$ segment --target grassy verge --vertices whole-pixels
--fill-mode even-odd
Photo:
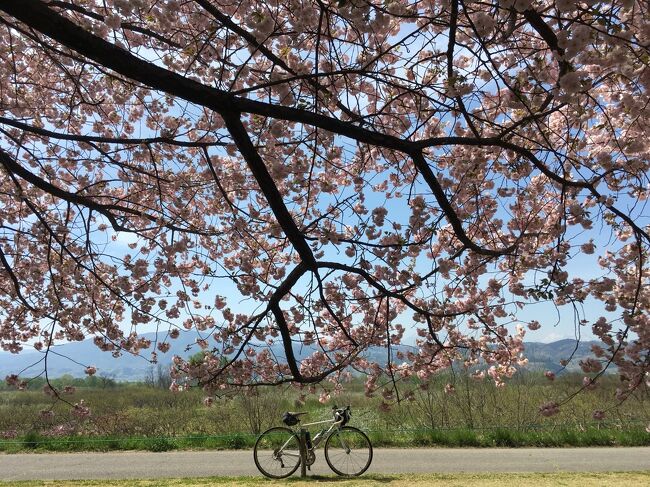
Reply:
[[[10,441],[0,443],[0,451],[9,453],[44,452],[118,451],[123,450],[141,450],[157,452],[176,450],[208,449],[235,450],[252,448],[255,442],[256,436],[248,434],[239,434],[216,436],[157,437],[70,437],[48,438],[33,434]]]
[[[46,487],[94,487],[98,486],[119,487],[188,487],[219,486],[246,487],[278,485],[289,485],[293,487],[302,487],[315,484],[322,485],[330,484],[342,487],[421,487],[430,486],[463,487],[467,486],[500,487],[505,484],[512,486],[551,487],[559,485],[573,487],[591,486],[610,487],[625,485],[648,485],[650,481],[650,472],[633,472],[629,473],[563,473],[541,474],[505,474],[401,475],[397,476],[369,475],[356,479],[344,479],[336,477],[310,477],[307,481],[295,477],[281,481],[271,481],[257,477],[135,480],[67,481],[46,481],[0,482],[0,486],[31,487],[41,486]]]
[[[519,430],[501,429],[475,430],[467,429],[416,431],[405,433],[394,433],[374,432],[370,435],[374,445],[381,446],[413,447],[420,446],[466,447],[577,447],[600,446],[650,446],[650,435],[642,428],[625,430],[615,429],[577,429],[565,428],[552,430]]]
[[[550,430],[510,430],[506,429],[474,430],[466,429],[444,430],[370,431],[369,436],[376,447],[565,447],[616,446],[650,446],[650,434],[641,428],[625,430],[615,429],[565,429]],[[83,436],[50,438],[33,433],[10,441],[0,441],[0,450],[7,453],[51,451],[66,452],[87,451],[140,450],[159,452],[173,450],[204,449],[251,449],[257,436],[250,434],[236,434],[213,436],[155,437],[101,437]]]

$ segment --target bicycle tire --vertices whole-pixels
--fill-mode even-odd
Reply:
[[[364,473],[369,467],[372,461],[373,455],[373,450],[372,445],[367,435],[357,428],[349,426],[344,426],[330,435],[326,441],[324,449],[325,458],[332,471],[341,476],[358,476]]]
[[[267,477],[277,479],[285,478],[291,475],[296,471],[300,464],[300,441],[297,435],[293,431],[288,428],[282,427],[274,427],[267,430],[260,435],[256,441],[254,448],[254,461],[256,466],[261,473]],[[278,454],[278,450],[282,448],[282,453]]]

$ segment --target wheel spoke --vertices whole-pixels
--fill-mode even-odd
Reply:
[[[330,436],[327,441],[325,447],[325,456],[328,464],[335,473],[346,476],[354,476],[359,475],[365,471],[369,466],[372,460],[372,447],[370,442],[366,435],[358,429],[351,427],[344,427]]]
[[[275,478],[283,478],[292,474],[298,467],[300,462],[299,445],[298,439],[292,431],[286,428],[280,427],[276,427],[264,432],[257,440],[254,450],[254,458],[256,465],[262,474],[268,477]]]

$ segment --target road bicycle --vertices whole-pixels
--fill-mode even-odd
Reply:
[[[310,468],[316,459],[315,450],[324,439],[324,453],[327,464],[337,474],[343,476],[357,476],[363,474],[370,466],[373,456],[373,448],[367,435],[357,428],[347,425],[351,415],[350,406],[339,408],[334,406],[332,419],[304,424],[297,430],[289,428],[300,424],[300,416],[307,414],[306,412],[286,412],[282,420],[287,427],[274,427],[267,430],[258,437],[254,447],[254,461],[260,472],[267,477],[278,479],[290,476],[297,470],[303,457],[306,468]],[[329,427],[321,430],[312,438],[306,427],[320,425],[330,423]]]

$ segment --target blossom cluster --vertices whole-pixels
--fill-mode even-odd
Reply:
[[[131,353],[157,364],[182,334],[191,334],[191,356],[172,358],[172,391],[200,384],[209,399],[229,388],[290,383],[325,402],[332,399],[353,370],[366,376],[366,395],[381,394],[384,406],[413,392],[396,390],[404,383],[423,383],[455,363],[501,387],[526,363],[524,337],[537,337],[550,325],[544,317],[521,318],[542,301],[579,327],[588,326],[600,342],[581,363],[586,391],[596,386],[598,376],[614,364],[621,378],[620,400],[647,384],[650,343],[650,233],[644,208],[650,192],[650,71],[646,63],[650,26],[641,1],[501,0],[495,4],[393,0],[386,2],[259,1],[89,0],[82,2],[3,2],[0,48],[12,62],[0,66],[0,348],[16,354],[29,347],[48,355],[58,344],[92,338],[97,348],[118,358]],[[387,351],[383,360],[370,360],[367,351],[380,346]],[[47,386],[42,391],[55,398],[75,391]],[[556,414],[560,406],[551,401],[540,409],[542,416]],[[82,419],[91,413],[81,400],[72,409]],[[24,389],[25,380],[12,373],[5,382]],[[156,341],[141,335],[155,326]],[[91,377],[98,369],[88,364],[84,372]],[[46,29],[37,19],[53,19]]]

